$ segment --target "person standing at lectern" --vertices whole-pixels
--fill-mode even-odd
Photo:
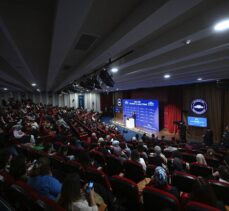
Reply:
[[[134,127],[136,127],[136,113],[134,112],[132,113],[132,117],[134,120]]]

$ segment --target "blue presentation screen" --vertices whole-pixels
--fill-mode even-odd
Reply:
[[[200,117],[196,117],[188,116],[188,126],[204,127],[207,127],[207,118]]]
[[[147,100],[129,99],[123,99],[123,114],[124,120],[125,122],[125,118],[132,117],[132,116],[135,111],[136,115],[136,127],[147,129],[149,131],[159,131],[159,104],[158,100]]]

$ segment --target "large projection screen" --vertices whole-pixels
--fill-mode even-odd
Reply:
[[[132,117],[132,116],[135,111],[136,115],[136,127],[139,128],[144,129],[149,132],[158,132],[159,130],[159,104],[158,100],[154,100],[136,99],[123,99],[123,114],[124,122],[126,118]]]

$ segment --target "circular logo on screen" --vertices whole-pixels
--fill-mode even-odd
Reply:
[[[199,114],[200,114],[200,115],[205,113],[207,110],[207,104],[204,100],[200,99],[194,99],[196,100],[192,101],[191,105],[191,109],[194,113]]]
[[[118,98],[117,101],[117,105],[119,106],[123,105],[122,104],[121,98]]]

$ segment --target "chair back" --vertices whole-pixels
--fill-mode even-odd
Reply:
[[[178,188],[180,191],[189,193],[192,192],[193,183],[195,182],[196,178],[196,176],[183,172],[177,171],[175,171],[172,176],[172,185]]]
[[[189,201],[185,207],[185,211],[220,211],[220,209],[213,207],[203,203],[192,201],[190,201],[190,203]]]
[[[165,191],[152,187],[146,187],[143,191],[144,210],[147,211],[155,210],[160,211],[166,209],[168,209],[174,211],[178,211],[180,207],[180,205],[178,199],[173,195]]]
[[[126,160],[123,165],[124,167],[125,177],[126,177],[132,180],[137,183],[144,179],[145,177],[145,173],[141,165],[141,164],[138,163],[134,161],[128,160]]]
[[[225,203],[225,204],[229,206],[229,184],[215,180],[209,180],[209,182],[213,189],[218,199]]]
[[[113,194],[117,197],[119,203],[128,210],[137,211],[141,210],[140,207],[140,197],[138,188],[136,183],[126,178],[115,175],[116,176],[112,176],[111,181],[111,185]]]

